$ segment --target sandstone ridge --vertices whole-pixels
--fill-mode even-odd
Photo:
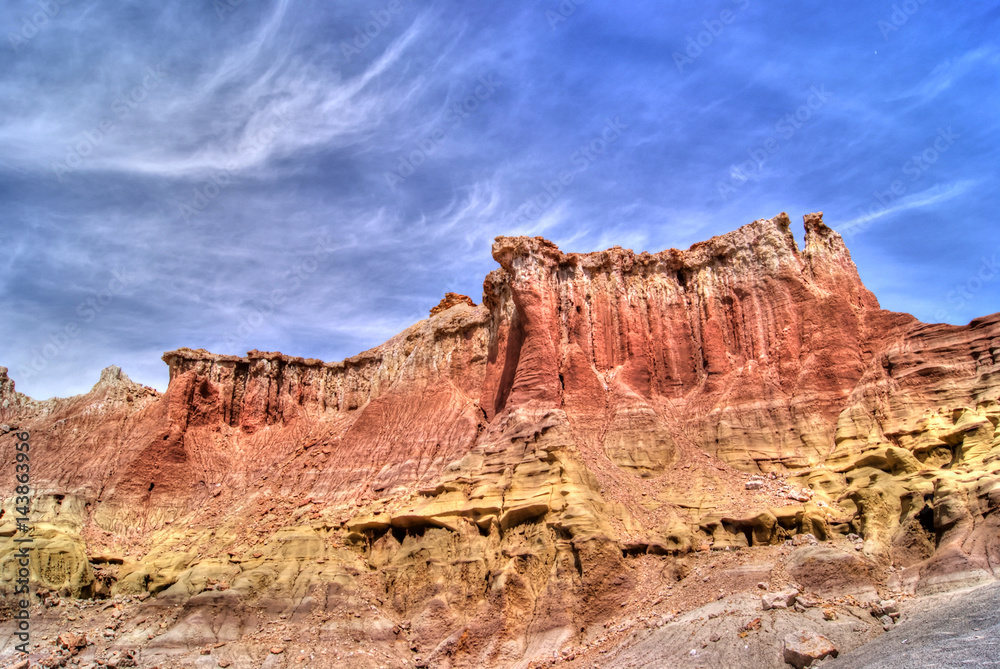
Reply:
[[[289,645],[330,650],[308,666],[333,666],[364,645],[353,666],[527,666],[557,657],[564,666],[623,665],[677,636],[695,610],[728,620],[752,608],[758,581],[803,591],[801,611],[771,611],[753,663],[781,667],[780,639],[804,629],[846,649],[881,631],[879,602],[985,582],[1000,576],[1000,313],[962,327],[922,324],[911,316],[883,310],[862,283],[841,237],[813,213],[805,217],[805,248],[798,248],[784,213],[681,250],[641,254],[617,247],[593,254],[564,253],[544,238],[497,237],[492,250],[499,267],[484,280],[482,303],[451,292],[421,321],[376,348],[335,363],[258,351],[239,357],[183,348],[164,354],[171,381],[162,396],[110,367],[88,395],[37,402],[18,393],[0,367],[0,423],[31,431],[38,585],[62,597],[114,597],[133,606],[93,654],[132,653],[151,666],[188,666],[202,647],[228,643],[225,662],[292,666],[291,654],[269,652],[270,644]],[[718,643],[707,639],[702,664],[731,663],[761,621]],[[5,482],[0,551],[6,579],[14,552],[13,491]],[[861,633],[842,621],[851,607],[866,607]],[[0,435],[0,459],[13,467],[14,435]],[[649,645],[632,634],[649,629]]]

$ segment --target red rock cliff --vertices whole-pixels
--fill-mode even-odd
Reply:
[[[896,564],[896,587],[912,590],[1000,576],[998,436],[1000,314],[963,326],[925,325],[908,315],[884,311],[862,283],[843,241],[816,213],[805,217],[805,249],[798,248],[784,213],[681,250],[637,254],[619,247],[588,254],[564,253],[543,238],[498,237],[492,249],[498,268],[485,278],[482,304],[451,293],[425,319],[372,350],[335,364],[252,350],[243,358],[183,349],[164,354],[171,380],[162,396],[111,368],[88,395],[38,403],[17,393],[0,367],[0,422],[31,429],[40,513],[52,536],[46,550],[61,567],[39,572],[39,581],[76,592],[162,593],[171,602],[204,595],[207,574],[227,581],[240,602],[291,611],[321,590],[326,612],[370,596],[374,630],[388,620],[412,620],[415,646],[443,665],[503,664],[549,652],[552,638],[572,638],[609,621],[661,565],[629,562],[638,555],[681,556],[699,548],[730,549],[772,545],[807,532],[821,539],[859,534],[864,574]],[[86,556],[99,549],[126,553],[112,581],[91,568]],[[0,461],[13,463],[13,439],[0,436]],[[779,484],[747,483],[748,474],[774,473]]]

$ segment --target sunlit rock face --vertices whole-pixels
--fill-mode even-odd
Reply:
[[[141,666],[189,666],[205,647],[224,661],[290,666],[308,649],[310,666],[520,666],[564,652],[591,666],[601,645],[638,643],[613,636],[735,593],[753,592],[758,581],[792,582],[819,597],[920,594],[1000,577],[1000,402],[1000,314],[961,327],[924,324],[905,314],[884,311],[863,284],[840,237],[815,214],[805,216],[805,249],[798,248],[784,213],[681,250],[637,254],[618,247],[590,254],[564,253],[543,238],[498,237],[492,252],[500,266],[485,278],[482,303],[451,293],[422,321],[375,348],[336,364],[255,350],[241,358],[185,349],[164,353],[171,380],[164,394],[134,383],[118,368],[108,368],[88,395],[37,402],[17,392],[3,367],[0,377],[0,460],[13,473],[17,430],[31,433],[35,583],[62,598],[118,597],[128,611],[88,649],[98,657],[137,652]],[[4,477],[0,536],[1,578],[12,584],[16,534],[13,477]],[[860,643],[861,635],[818,629],[842,646]]]

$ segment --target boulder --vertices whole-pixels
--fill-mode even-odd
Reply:
[[[791,665],[797,669],[802,669],[810,665],[814,662],[829,657],[837,657],[838,651],[831,641],[824,636],[807,631],[801,631],[787,635],[784,640],[783,658],[786,664]]]
[[[797,596],[799,595],[799,591],[795,589],[788,589],[773,593],[767,593],[762,598],[762,606],[763,610],[778,609],[787,609],[793,605]]]

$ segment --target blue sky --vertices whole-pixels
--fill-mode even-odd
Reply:
[[[5,2],[0,10],[0,358],[22,391],[38,398],[84,392],[107,364],[119,364],[135,380],[163,389],[167,379],[161,352],[183,346],[239,355],[254,348],[335,361],[373,346],[425,316],[447,290],[480,297],[494,235],[542,234],[567,251],[594,251],[617,244],[640,251],[682,247],[786,210],[796,222],[814,210],[844,234],[863,278],[886,308],[912,312],[924,321],[959,323],[999,310],[1000,204],[1000,3],[891,2],[767,3],[755,0],[680,3],[534,0],[516,3],[280,0],[154,3],[36,0]]]

